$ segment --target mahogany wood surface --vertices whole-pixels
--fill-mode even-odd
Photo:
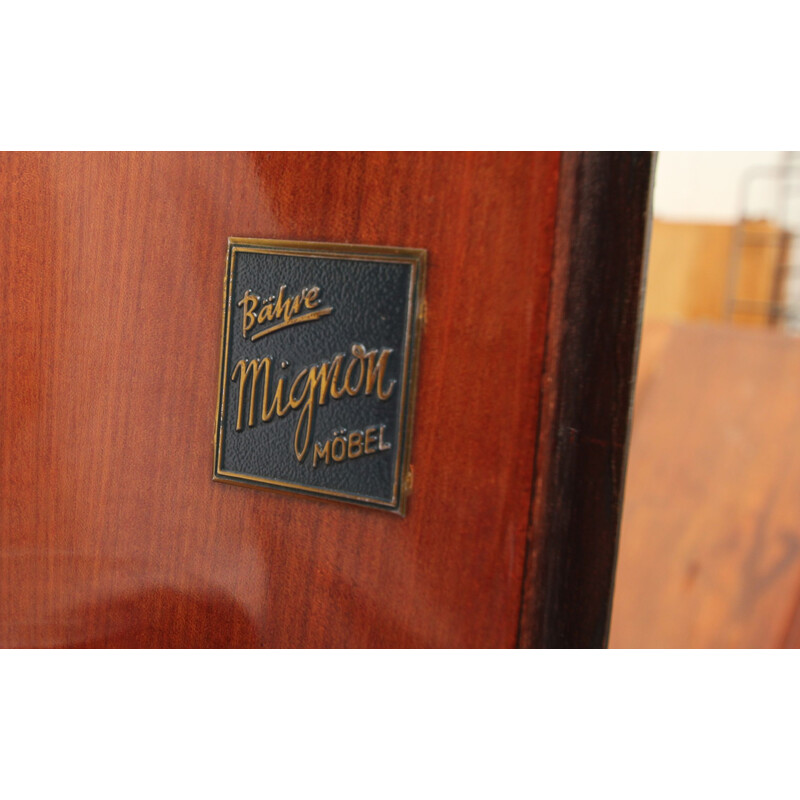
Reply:
[[[743,329],[719,325],[653,322],[644,327],[610,637],[611,647],[800,647],[800,491],[800,339],[775,332]]]
[[[2,308],[0,423],[0,645],[18,646],[513,646],[517,640],[560,156],[553,154],[6,154],[0,157]],[[412,460],[415,482],[406,520],[371,510],[214,483],[211,474],[225,252],[229,235],[428,248],[428,322],[423,336]]]
[[[0,646],[462,647],[603,643],[615,553],[621,467],[635,330],[641,247],[650,156],[564,157],[557,153],[517,154],[103,154],[0,154],[0,263],[3,269],[0,413]],[[229,236],[385,245],[428,249],[427,322],[423,332],[411,461],[415,478],[407,516],[211,482],[226,242]],[[538,453],[554,451],[548,441],[566,417],[540,422],[539,411],[565,399],[569,382],[564,363],[579,371],[581,391],[569,405],[571,424],[589,425],[577,451],[587,454],[595,435],[610,437],[585,464],[598,473],[587,483],[566,471],[579,510],[555,536],[546,532],[560,518],[533,512],[552,507],[559,486],[550,480],[532,504]],[[598,365],[618,372],[603,379],[593,401],[586,392],[599,372],[574,357],[606,321],[615,331],[592,349]],[[584,489],[613,472],[611,484],[592,496],[602,507],[594,517]],[[547,343],[562,311],[571,315],[558,338]],[[565,214],[558,253],[554,258],[556,216]],[[587,619],[569,636],[562,634],[583,608]],[[561,300],[551,304],[551,287],[562,287]],[[593,210],[581,223],[581,203]],[[571,603],[557,601],[576,589]],[[589,302],[573,304],[585,290]]]

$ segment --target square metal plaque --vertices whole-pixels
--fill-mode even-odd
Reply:
[[[225,283],[214,466],[214,480],[304,494],[380,508],[404,514],[411,478],[409,458],[419,333],[424,311],[425,250],[355,245],[230,238]]]

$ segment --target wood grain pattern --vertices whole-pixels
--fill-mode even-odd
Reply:
[[[800,646],[800,449],[800,340],[777,333],[710,325],[660,323],[645,326],[631,446],[610,642],[611,647],[767,647]]]
[[[307,646],[508,646],[537,643],[545,617],[551,627],[569,624],[580,604],[571,603],[566,618],[552,602],[520,616],[526,558],[545,535],[530,516],[537,438],[551,434],[539,424],[545,346],[551,285],[560,286],[553,257],[561,154],[252,154],[5,154],[0,157],[0,264],[3,270],[0,413],[0,646]],[[228,235],[427,248],[427,325],[423,336],[412,456],[414,487],[405,519],[370,510],[215,483],[211,476],[224,262]],[[620,156],[583,162],[606,176],[588,195],[572,194],[570,202],[592,204],[591,225],[602,221],[598,207],[608,200],[618,220],[610,235],[582,240],[584,288],[618,291],[621,278],[633,276],[623,214],[633,211],[634,238],[641,235],[648,159]],[[622,395],[627,393],[634,315],[626,288],[619,303],[592,296],[604,324],[621,311],[625,336],[616,346]],[[611,554],[603,553],[604,573],[582,601],[598,604],[571,641],[595,644],[607,619]],[[614,429],[613,449],[623,443],[627,405],[612,393],[592,413],[625,414]],[[587,527],[580,546],[613,551],[617,535],[606,526],[595,540]],[[604,279],[595,285],[586,271],[593,247],[602,251]],[[588,468],[606,470],[618,460],[605,446]],[[616,512],[619,471],[610,490],[597,499]],[[558,573],[559,589],[585,577],[581,569]],[[579,211],[562,201],[574,233],[580,234]],[[520,623],[540,631],[520,638]],[[619,247],[626,255],[613,278]],[[637,201],[622,198],[633,187]]]
[[[389,154],[6,154],[0,159],[2,306],[0,425],[0,645],[196,646],[512,646],[516,643],[559,166],[559,154]],[[228,235],[424,247],[429,250],[428,323],[423,340],[413,455],[415,486],[406,521],[372,511],[211,483],[211,463],[225,251]]]

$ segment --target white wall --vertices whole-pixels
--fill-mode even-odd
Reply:
[[[778,166],[784,155],[779,151],[721,152],[661,151],[658,155],[654,193],[654,217],[664,220],[731,224],[739,217],[741,178],[749,167],[764,165]],[[751,194],[752,202],[748,208],[748,217],[770,217],[774,216],[775,196],[774,182],[760,181]]]

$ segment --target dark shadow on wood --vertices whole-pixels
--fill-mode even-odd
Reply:
[[[540,431],[537,448],[518,644],[523,647],[601,647],[607,644],[642,304],[643,268],[648,240],[654,159],[652,153],[583,153],[565,153],[562,157],[547,340],[541,402]]]

